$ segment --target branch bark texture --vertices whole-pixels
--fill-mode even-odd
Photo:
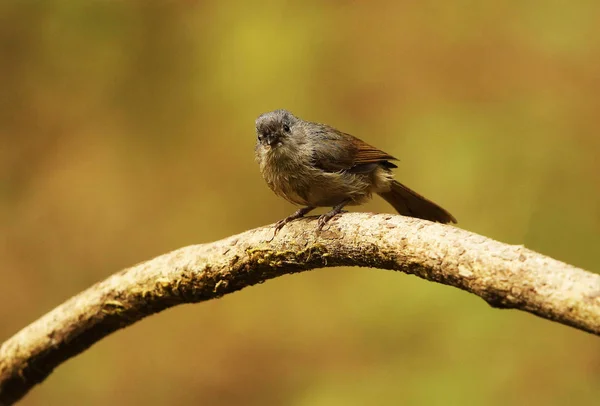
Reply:
[[[0,346],[0,405],[12,404],[26,394],[32,387],[41,382],[61,363],[83,351],[102,338],[147,316],[178,304],[199,302],[219,297],[278,276],[328,266],[356,266],[389,269],[416,275],[424,279],[457,287],[479,296],[494,307],[520,309],[600,336],[600,276],[574,267],[519,246],[509,245],[454,227],[401,216],[364,213],[352,213],[339,216],[331,222],[327,230],[316,232],[316,220],[312,218],[296,221],[285,226],[273,239],[273,226],[258,228],[216,242],[182,248],[116,273],[65,302],[16,334]]]

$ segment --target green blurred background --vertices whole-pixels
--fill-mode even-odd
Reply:
[[[253,158],[255,116],[283,106],[305,119],[329,123],[401,158],[396,177],[455,213],[460,227],[509,243],[520,244],[592,271],[600,270],[600,1],[585,1],[313,1],[148,1],[2,0],[0,10],[0,342],[75,293],[122,268],[182,246],[212,241],[283,218],[295,208],[267,190]],[[209,303],[178,307],[149,318],[107,338],[59,368],[23,400],[22,405],[371,405],[533,405],[596,404],[600,396],[600,342],[593,336],[516,311],[493,310],[481,300],[461,291],[392,272],[344,267],[280,278]],[[390,212],[391,208],[377,198],[359,210]]]

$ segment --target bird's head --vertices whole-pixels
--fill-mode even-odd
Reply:
[[[281,109],[262,114],[255,121],[258,144],[259,143],[266,147],[275,148],[285,143],[288,138],[292,136],[295,124],[296,126],[300,120],[287,110]]]

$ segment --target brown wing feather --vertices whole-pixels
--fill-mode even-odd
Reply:
[[[398,159],[376,148],[353,136],[345,134],[353,140],[353,144],[356,149],[356,153],[354,157],[354,164],[374,163],[379,162]]]
[[[380,164],[388,168],[395,168],[396,166],[388,160],[397,160],[396,158],[374,147],[351,135],[340,131],[328,126],[316,124],[321,132],[322,144],[317,144],[314,153],[315,165],[327,172],[333,172],[343,170],[349,170],[370,172]]]

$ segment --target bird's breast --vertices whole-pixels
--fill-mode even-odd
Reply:
[[[266,148],[260,153],[258,158],[261,172],[263,177],[270,188],[278,195],[295,204],[304,205],[308,205],[308,194],[310,187],[311,169],[310,165],[306,163],[299,157],[286,151],[286,149],[280,146],[275,148]]]

